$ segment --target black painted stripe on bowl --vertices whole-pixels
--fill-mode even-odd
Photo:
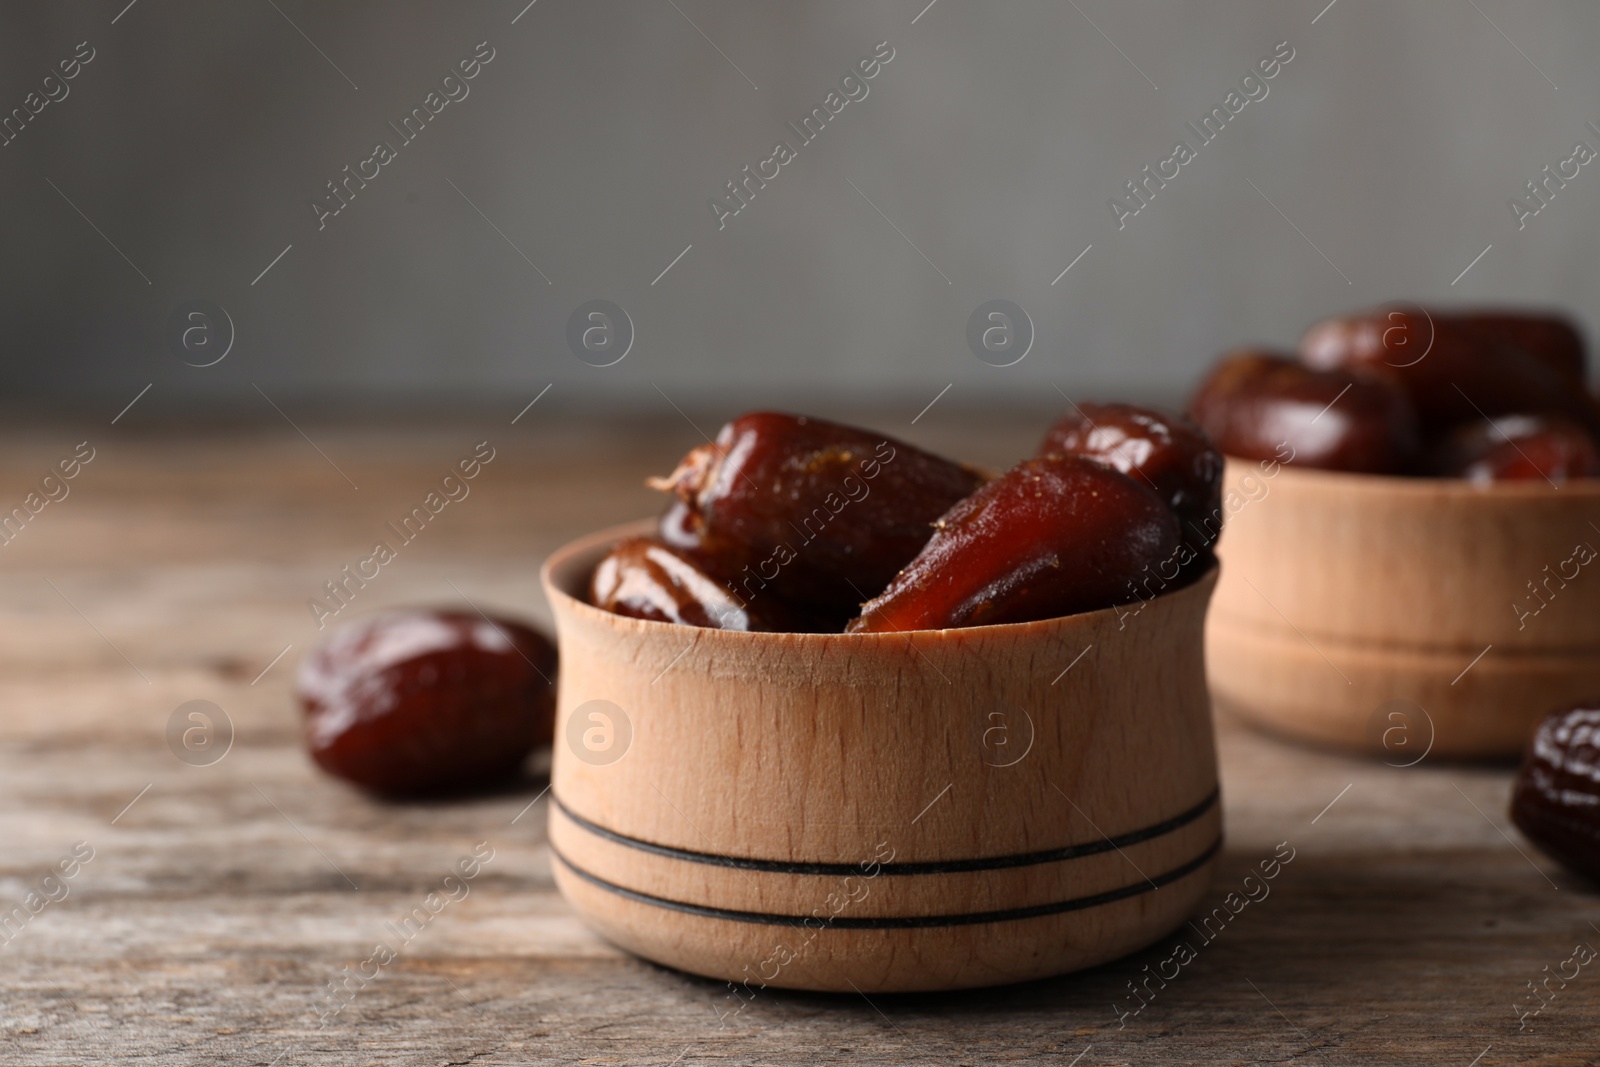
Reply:
[[[1195,858],[1154,878],[1100,893],[1047,904],[983,912],[948,915],[863,917],[835,916],[825,921],[812,917],[733,910],[694,904],[646,894],[614,884],[576,866],[551,845],[551,854],[576,876],[600,888],[634,901],[708,918],[749,923],[801,927],[821,921],[823,928],[873,930],[942,927],[1016,921],[1095,907],[1151,892],[1193,873],[1216,855],[1223,845],[1219,836],[1205,851]]]
[[[1011,855],[954,860],[878,864],[880,875],[918,875],[955,873],[1001,869],[1055,862],[1094,855],[1140,843],[1172,832],[1199,818],[1217,804],[1221,793],[1218,787],[1196,806],[1160,823],[1114,837],[1054,849]],[[694,851],[650,842],[605,828],[573,812],[552,792],[552,803],[574,824],[601,838],[635,849],[683,861],[761,872],[802,875],[860,875],[870,861],[857,863],[799,862],[765,860]]]

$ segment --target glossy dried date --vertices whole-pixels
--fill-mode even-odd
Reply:
[[[752,601],[741,600],[729,587],[698,565],[691,554],[649,537],[624,539],[599,563],[590,581],[590,602],[599,607],[629,617],[707,628],[744,631],[810,632],[839,631],[845,618],[827,619],[789,604],[768,593]]]
[[[1307,365],[1322,370],[1340,369],[1396,381],[1407,391],[1424,429],[1432,430],[1486,417],[1517,412],[1558,413],[1577,420],[1593,432],[1600,432],[1600,411],[1584,390],[1581,338],[1577,339],[1577,356],[1560,320],[1500,313],[1446,315],[1405,308],[1390,308],[1319,322],[1304,335],[1299,350]]]
[[[1480,485],[1500,481],[1547,481],[1558,485],[1572,479],[1600,477],[1600,452],[1593,437],[1580,424],[1557,415],[1508,415],[1458,426],[1432,448],[1425,470],[1436,476],[1460,478]]]
[[[1539,726],[1514,783],[1510,812],[1513,821],[1523,833],[1547,853],[1574,870],[1600,881],[1600,699],[1550,714]]]
[[[1200,428],[1187,419],[1133,404],[1075,404],[1073,411],[1056,422],[1046,434],[1037,454],[1081,455],[1106,464],[1150,486],[1170,505],[1178,519],[1186,542],[1198,552],[1209,552],[1213,536],[1206,531],[1220,525],[1221,491],[1224,462],[1222,454]]]
[[[406,609],[348,623],[312,650],[300,666],[296,689],[305,714],[306,740],[313,759],[328,772],[380,794],[402,794],[454,789],[485,784],[512,775],[535,746],[551,741],[555,703],[556,649],[546,637],[525,626],[474,614]]]
[[[652,487],[673,492],[679,500],[664,516],[662,537],[675,546],[689,549],[698,563],[728,583],[742,601],[758,601],[766,593],[827,612],[852,612],[860,602],[884,587],[930,538],[932,521],[983,482],[978,472],[879,434],[819,419],[755,411],[724,425],[715,443],[694,448],[668,477],[650,480]]]
[[[1197,389],[1189,404],[1189,413],[1224,453],[1246,459],[1269,460],[1322,469],[1372,473],[1401,473],[1413,462],[1418,448],[1416,420],[1405,393],[1389,380],[1357,376],[1343,369],[1316,370],[1275,354],[1246,350],[1226,355]]]
[[[1193,553],[1181,543],[1177,519],[1155,490],[1091,459],[1053,454],[1027,460],[955,505],[938,520],[933,538],[882,594],[864,606],[847,631],[862,633],[909,631],[1028,621],[1097,610],[1137,599],[1163,566],[1171,563],[1170,580]]]

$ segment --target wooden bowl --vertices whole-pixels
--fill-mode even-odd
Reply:
[[[901,634],[788,634],[725,632],[630,619],[597,609],[583,600],[594,565],[617,539],[652,528],[640,525],[603,532],[558,550],[542,571],[558,630],[562,657],[549,831],[557,883],[570,903],[609,940],[652,961],[746,985],[863,992],[955,989],[1033,979],[1103,963],[1147,945],[1182,922],[1204,894],[1221,841],[1215,752],[1203,671],[1203,617],[1215,576],[1140,605],[1033,623]]]
[[[1561,704],[1600,695],[1600,562],[1578,562],[1600,546],[1600,479],[1553,487],[1546,483],[1502,483],[1480,488],[1459,480],[1386,477],[1278,467],[1229,458],[1225,482],[1225,530],[1217,549],[1223,565],[1206,632],[1208,674],[1216,703],[1274,731],[1321,743],[1383,752],[1388,763],[1419,758],[1427,750],[1446,757],[1512,756],[1521,752],[1539,719]]]

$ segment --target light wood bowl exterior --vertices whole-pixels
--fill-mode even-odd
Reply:
[[[1228,459],[1224,511],[1229,512],[1217,552],[1223,564],[1207,631],[1208,674],[1216,703],[1274,731],[1334,746],[1384,751],[1381,709],[1406,700],[1426,711],[1407,724],[1409,755],[1422,754],[1430,721],[1433,756],[1494,757],[1520,754],[1539,718],[1564,703],[1600,696],[1600,559],[1581,564],[1578,546],[1600,549],[1600,481],[1586,480],[1554,488],[1543,482],[1476,487],[1461,481],[1368,476],[1281,467],[1269,478],[1255,461]]]
[[[1144,605],[1034,623],[906,634],[751,634],[682,627],[615,616],[583,602],[588,576],[606,549],[636,526],[603,532],[556,552],[543,570],[562,648],[550,837],[557,883],[571,904],[609,940],[648,959],[740,985],[866,992],[954,989],[1033,979],[1103,963],[1143,947],[1180,924],[1205,893],[1222,839],[1215,752],[1204,678],[1203,619],[1215,575]],[[631,724],[631,742],[620,759],[602,764],[575,739],[597,719],[572,717],[591,700],[611,701]]]

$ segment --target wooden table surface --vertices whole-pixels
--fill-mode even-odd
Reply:
[[[1119,1022],[1112,1005],[1134,1006],[1126,985],[1170,954],[1172,941],[1091,972],[1027,985],[938,996],[864,998],[763,992],[725,1026],[725,987],[630,958],[586,930],[552,887],[540,774],[499,795],[441,804],[379,804],[316,772],[301,750],[289,679],[318,632],[305,602],[486,438],[497,453],[464,500],[450,505],[345,614],[405,603],[460,603],[547,620],[536,567],[565,538],[655,509],[640,481],[702,438],[686,419],[609,421],[562,412],[552,398],[512,426],[505,415],[359,426],[309,422],[180,432],[137,420],[9,430],[0,451],[0,505],[23,497],[49,466],[88,439],[96,457],[0,556],[0,913],[42,887],[56,897],[0,945],[0,1064],[467,1064],[1171,1063],[1600,1064],[1600,967],[1581,968],[1536,1014],[1529,984],[1565,968],[1577,942],[1600,945],[1600,898],[1525,842],[1505,819],[1510,768],[1436,764],[1403,769],[1292,747],[1225,721],[1219,725],[1227,840],[1212,905],[1285,841],[1296,856],[1270,887],[1187,965],[1142,1011]],[[481,841],[495,852],[466,898],[448,906],[335,1015],[325,991]],[[938,409],[911,428],[909,411],[867,417],[883,430],[978,461],[1003,466],[1027,449],[1040,428],[1034,418],[979,418]],[[228,753],[207,767],[181,763],[165,741],[169,717],[190,699],[219,704],[236,732]],[[94,856],[67,882],[42,881],[82,841]]]

